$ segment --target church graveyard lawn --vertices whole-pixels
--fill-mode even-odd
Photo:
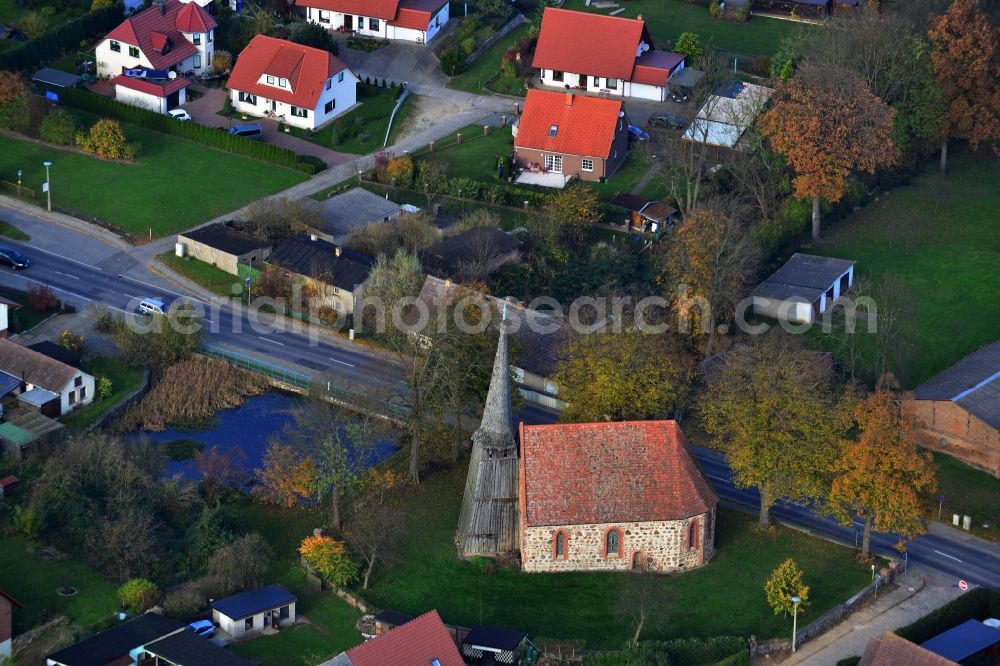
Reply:
[[[419,493],[402,507],[411,528],[402,541],[398,563],[375,573],[371,589],[364,595],[373,605],[415,615],[436,607],[446,622],[469,627],[482,623],[528,631],[529,636],[584,639],[588,648],[612,649],[623,645],[632,632],[615,613],[627,573],[585,573],[529,574],[497,568],[492,572],[481,563],[458,561],[454,541],[466,472],[463,464],[425,479]],[[811,587],[811,607],[798,619],[807,623],[865,586],[871,572],[856,562],[852,550],[779,526],[771,536],[757,533],[754,517],[719,508],[716,536],[719,551],[708,566],[682,574],[656,577],[656,583],[672,601],[666,626],[653,621],[643,633],[645,639],[755,634],[760,640],[789,634],[791,620],[774,615],[764,600],[763,584],[769,573],[786,557],[793,557],[805,572],[805,580]]]
[[[1000,494],[1000,479],[970,466],[954,458],[938,452],[934,452],[935,462],[938,466],[937,477],[939,491],[926,499],[927,516],[937,521],[939,506],[937,496],[943,496],[944,500],[941,522],[952,525],[952,514],[971,515],[973,523],[973,532],[982,537],[1000,542],[1000,504],[996,501]]]

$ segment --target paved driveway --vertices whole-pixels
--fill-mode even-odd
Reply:
[[[254,118],[245,122],[255,122],[263,125],[265,142],[292,150],[297,154],[312,155],[324,160],[329,168],[354,161],[359,157],[352,154],[336,152],[286,133],[279,131],[277,121],[263,118],[258,119]],[[226,90],[218,88],[205,88],[197,87],[198,92],[202,93],[200,97],[183,105],[195,122],[212,127],[228,128],[236,121],[217,114],[224,104],[227,94]]]
[[[436,39],[429,45],[420,45],[404,42],[392,42],[369,53],[347,48],[346,39],[335,33],[341,39],[338,57],[363,81],[366,75],[395,82],[404,82],[443,87],[447,82],[447,77],[441,72],[437,58],[433,55],[433,49]]]

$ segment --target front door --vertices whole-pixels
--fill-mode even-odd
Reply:
[[[587,89],[588,87],[588,75],[580,75],[580,85],[583,89]]]
[[[276,112],[276,101],[272,100],[270,101],[270,105],[272,113],[275,112]]]
[[[344,27],[346,31],[353,31],[353,27],[354,19],[353,15],[348,15],[344,14]]]

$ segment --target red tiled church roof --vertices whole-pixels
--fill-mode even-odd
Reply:
[[[607,99],[534,89],[530,89],[525,100],[523,113],[519,121],[515,147],[589,157],[609,157],[615,137],[618,131],[617,127],[623,108],[621,100]],[[552,134],[552,125],[556,126],[555,135]]]
[[[184,36],[183,32],[205,32],[216,27],[217,23],[209,13],[194,2],[184,3],[179,0],[165,0],[163,13],[157,4],[127,19],[108,34],[106,38],[139,47],[154,69],[166,69],[198,52],[197,48]],[[164,54],[164,48],[169,41],[170,49]]]
[[[632,74],[640,42],[644,41],[653,49],[653,44],[642,20],[554,8],[544,9],[537,45],[532,64],[535,68],[561,71],[629,80]]]
[[[175,79],[164,81],[153,81],[141,78],[130,77],[123,75],[119,75],[111,79],[111,83],[120,86],[148,94],[163,98],[188,86],[189,82],[187,78],[183,76],[179,76]]]
[[[686,449],[683,433],[675,420],[660,420],[531,426],[521,426],[521,463],[522,521],[525,526],[574,525],[607,523],[663,521],[682,519],[708,512],[717,502],[717,496]]]
[[[346,653],[352,666],[430,666],[436,659],[440,666],[464,666],[464,662],[454,642],[436,610],[432,610],[374,639],[348,650]]]
[[[326,51],[258,34],[239,55],[227,85],[231,89],[250,93],[307,109],[315,108],[329,78],[347,68],[346,64]],[[263,74],[288,79],[291,89],[258,83]]]

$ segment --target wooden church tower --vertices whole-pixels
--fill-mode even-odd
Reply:
[[[518,483],[519,461],[512,408],[505,307],[492,374],[481,423],[473,435],[471,455],[456,539],[456,543],[460,557],[495,556],[518,549]]]

